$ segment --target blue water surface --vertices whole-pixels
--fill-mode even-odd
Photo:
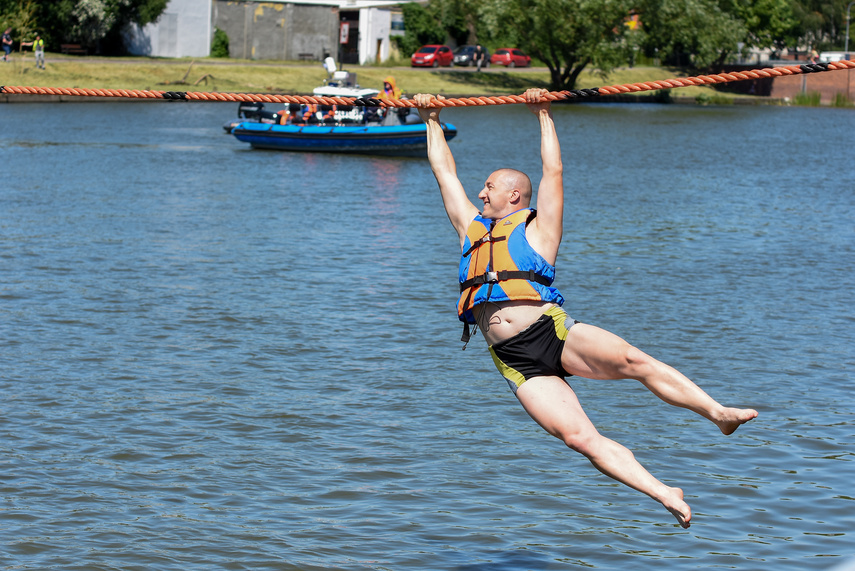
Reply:
[[[574,318],[606,328],[683,371],[724,404],[757,408],[761,416],[729,437],[692,412],[667,406],[633,381],[570,381],[600,432],[623,443],[662,481],[683,488],[694,511],[693,526],[684,531],[658,503],[607,478],[531,422],[499,377],[479,337],[462,352],[455,305],[458,246],[426,160],[256,151],[224,134],[220,125],[236,113],[237,104],[104,102],[0,105],[0,360],[0,569],[202,569],[647,569],[828,569],[855,554],[855,391],[853,387],[855,304],[855,114],[845,109],[636,105],[566,105],[554,109],[565,168],[567,205],[557,281]],[[490,171],[507,165],[540,177],[538,123],[523,106],[445,110],[461,134],[451,142],[461,179],[474,200]]]

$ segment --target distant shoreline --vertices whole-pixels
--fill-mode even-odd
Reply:
[[[37,70],[31,52],[17,52],[9,63],[0,66],[0,85],[167,91],[308,95],[328,77],[319,62],[252,61],[209,58],[196,59],[116,58],[47,54],[47,70]],[[544,67],[507,69],[492,67],[479,73],[473,68],[450,67],[437,69],[415,68],[403,65],[377,66],[345,65],[345,69],[355,75],[358,85],[380,87],[386,76],[394,76],[398,85],[410,97],[416,93],[433,93],[451,97],[473,97],[520,94],[530,87],[548,87],[550,79],[549,70]],[[663,103],[709,105],[787,105],[803,93],[819,92],[822,105],[831,105],[836,95],[852,93],[850,71],[833,71],[824,73],[756,80],[750,89],[734,81],[733,89],[719,90],[710,85],[692,86],[633,94],[593,97],[590,102],[611,103]],[[582,71],[576,86],[577,90],[687,77],[685,70],[656,66],[619,67],[604,77],[592,70]],[[58,95],[25,95],[0,93],[0,103],[51,103],[132,100],[137,98],[99,97]]]
[[[156,98],[108,97],[90,96],[9,94],[3,93],[0,97],[0,103],[16,104],[21,103],[78,103],[137,102],[188,103],[204,104],[209,103],[230,103],[218,101],[172,101]],[[638,103],[650,103],[692,105],[704,105],[699,102],[697,97],[671,97],[666,100],[654,95],[628,95],[601,96],[585,101],[568,101],[567,104],[581,104]],[[783,105],[788,103],[782,99],[767,97],[736,97],[728,99],[728,103],[708,103],[722,105]],[[460,94],[450,94],[446,97],[471,97],[474,95]],[[311,93],[288,95],[312,95]]]

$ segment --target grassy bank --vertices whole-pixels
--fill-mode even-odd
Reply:
[[[321,84],[326,75],[319,62],[290,62],[202,58],[194,60],[182,59],[74,57],[48,53],[46,70],[36,69],[32,54],[14,54],[12,62],[0,65],[0,85],[184,91],[310,94],[313,88]],[[507,70],[494,67],[478,73],[469,68],[419,69],[406,66],[364,66],[350,65],[345,68],[357,74],[358,83],[363,86],[380,87],[385,76],[392,75],[407,95],[422,92],[459,96],[518,94],[531,87],[548,87],[550,72],[545,68]],[[589,71],[583,72],[576,87],[583,88],[667,79],[681,76],[680,72],[660,67],[618,68],[605,77]],[[715,92],[709,87],[688,87],[670,90],[673,97],[730,97]]]

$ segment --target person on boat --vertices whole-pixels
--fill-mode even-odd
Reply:
[[[400,99],[403,93],[401,89],[397,87],[393,76],[389,76],[384,79],[384,84],[383,88],[377,96],[377,99]]]
[[[319,121],[322,123],[331,123],[335,122],[336,105],[321,105],[318,107]]]
[[[301,104],[297,103],[291,103],[287,108],[278,112],[279,120],[279,125],[285,125],[298,124],[301,122],[303,114]]]
[[[461,247],[459,317],[464,323],[464,341],[468,341],[470,324],[482,330],[494,362],[527,413],[549,433],[588,458],[599,471],[656,500],[672,513],[682,527],[688,528],[693,514],[680,488],[667,486],[650,474],[627,448],[601,435],[587,417],[566,377],[575,375],[597,380],[636,379],[666,403],[692,410],[713,422],[725,436],[734,432],[742,424],[757,417],[757,410],[724,407],[676,369],[651,357],[609,331],[574,320],[561,308],[565,298],[552,284],[563,227],[564,192],[562,158],[550,104],[543,96],[547,90],[531,89],[525,93],[526,104],[539,123],[542,166],[543,171],[537,194],[537,212],[531,208],[532,186],[528,175],[505,167],[490,174],[478,196],[483,203],[481,210],[470,201],[457,175],[456,165],[439,121],[440,107],[431,107],[442,96],[416,95],[414,100],[427,127],[428,158],[448,216],[459,237]]]
[[[320,106],[317,104],[308,104],[303,107],[302,122],[308,124],[315,124],[333,121],[335,114],[335,106]]]

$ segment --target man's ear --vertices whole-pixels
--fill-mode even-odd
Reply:
[[[521,199],[521,192],[517,189],[512,189],[511,191],[510,198],[510,202],[515,204],[519,202]]]

